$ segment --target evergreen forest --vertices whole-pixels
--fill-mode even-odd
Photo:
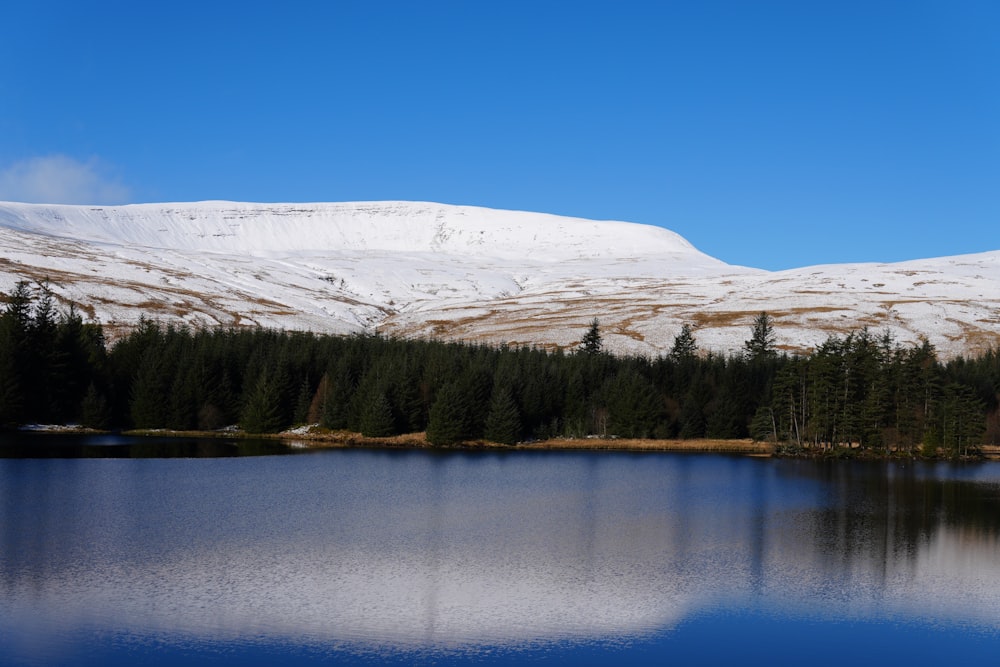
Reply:
[[[748,330],[743,353],[726,355],[699,352],[694,329],[683,325],[669,353],[654,358],[610,355],[603,350],[599,321],[594,319],[575,350],[554,350],[365,336],[339,336],[260,329],[186,329],[145,321],[111,346],[99,324],[84,321],[77,311],[58,309],[46,286],[21,282],[5,297],[0,320],[0,425],[6,429],[29,423],[77,424],[100,429],[216,430],[235,424],[247,433],[273,433],[304,423],[380,437],[425,431],[430,444],[445,446],[481,440],[507,444],[558,437],[755,439],[772,441],[787,449],[840,449],[846,446],[887,453],[969,455],[985,444],[1000,444],[1000,349],[973,358],[939,359],[932,345],[900,346],[888,335],[861,330],[828,340],[807,356],[791,356],[775,349],[772,318],[762,312]]]

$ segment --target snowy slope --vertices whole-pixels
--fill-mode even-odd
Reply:
[[[740,348],[754,315],[764,309],[776,317],[779,344],[796,351],[810,348],[829,335],[865,326],[890,329],[899,340],[913,343],[922,332],[946,354],[975,351],[1000,343],[1000,252],[890,264],[833,265],[775,272],[731,266],[701,253],[676,233],[657,227],[621,222],[600,222],[541,214],[410,202],[375,202],[324,204],[264,204],[200,202],[113,207],[59,206],[0,203],[0,288],[7,293],[17,280],[48,280],[58,298],[117,330],[133,325],[141,314],[197,326],[256,325],[341,333],[378,331],[401,336],[432,336],[482,341],[565,346],[575,344],[592,317],[600,318],[609,348],[623,352],[655,353],[669,348],[682,323],[694,324],[700,348],[728,352]]]
[[[0,224],[10,229],[81,241],[182,251],[207,251],[234,254],[268,255],[274,253],[299,253],[305,250],[338,251],[430,252],[512,260],[533,259],[556,261],[677,254],[715,264],[721,263],[697,251],[685,239],[668,230],[630,223],[594,221],[550,215],[414,202],[373,202],[330,204],[251,204],[227,202],[202,202],[186,204],[147,204],[116,207],[50,206],[0,203]]]

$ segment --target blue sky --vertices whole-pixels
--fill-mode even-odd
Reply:
[[[657,224],[679,232],[703,251],[731,263],[776,269],[831,262],[890,261],[1000,249],[1000,2],[943,1],[635,2],[408,1],[252,2],[34,2],[8,3],[0,14],[0,199],[78,203],[121,203],[218,199],[254,201],[426,200]]]

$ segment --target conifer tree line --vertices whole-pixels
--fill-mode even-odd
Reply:
[[[1000,443],[1000,411],[997,404],[1000,397],[1000,354],[994,350],[972,361],[960,358],[945,364],[938,361],[933,347],[925,340],[921,346],[905,348],[894,344],[888,333],[875,337],[865,329],[840,337],[830,337],[809,356],[784,358],[771,383],[768,403],[757,410],[750,428],[754,437],[787,443],[793,446],[826,449],[851,445],[870,450],[934,453],[940,448],[950,455],[968,455],[981,444]]]
[[[20,283],[7,297],[0,319],[0,426],[29,423],[78,423],[98,428],[213,430],[236,424],[249,433],[277,432],[298,424],[315,424],[377,437],[425,431],[431,444],[446,445],[483,439],[503,444],[555,437],[688,438],[757,438],[797,447],[832,448],[850,445],[860,448],[966,454],[982,443],[1000,443],[1000,353],[995,350],[975,358],[940,362],[931,344],[905,348],[866,330],[828,340],[808,356],[788,356],[775,350],[773,323],[765,312],[755,318],[742,354],[699,353],[695,330],[684,324],[669,353],[656,358],[612,356],[603,350],[598,320],[593,321],[575,350],[561,351],[363,336],[338,336],[259,329],[191,329],[142,320],[136,329],[108,348],[99,324],[87,323],[73,310],[59,311],[46,287]]]

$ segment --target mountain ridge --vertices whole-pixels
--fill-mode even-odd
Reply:
[[[600,319],[609,350],[653,355],[667,351],[682,323],[692,324],[702,351],[738,352],[754,316],[764,309],[774,316],[779,346],[793,352],[810,350],[827,337],[860,328],[887,329],[902,344],[917,344],[923,334],[946,355],[974,353],[1000,344],[1000,251],[891,263],[837,264],[773,271],[729,265],[702,252],[673,231],[649,225],[421,202],[369,202],[270,204],[214,201],[117,206],[42,205],[0,202],[0,289],[9,292],[16,280],[48,281],[57,300],[75,305],[116,332],[134,326],[140,315],[193,326],[261,326],[335,333],[375,333],[555,347],[573,347],[593,316]]]
[[[296,204],[265,204],[219,201],[105,206],[45,205],[0,202],[0,219],[8,226],[27,231],[86,241],[124,243],[156,248],[241,251],[267,249],[302,250],[298,245],[283,245],[288,239],[321,232],[319,249],[356,250],[426,250],[451,251],[489,248],[503,256],[523,257],[529,236],[549,252],[561,249],[558,241],[571,241],[563,252],[541,260],[605,256],[609,247],[603,242],[613,240],[615,248],[628,248],[630,254],[641,256],[668,252],[697,253],[714,262],[720,262],[698,251],[684,238],[665,228],[620,221],[599,221],[548,214],[418,202],[356,202]],[[574,244],[566,234],[569,227],[586,228],[590,244]],[[367,225],[363,232],[355,227],[359,222]],[[403,226],[392,225],[403,220]],[[232,245],[233,240],[245,243]]]

